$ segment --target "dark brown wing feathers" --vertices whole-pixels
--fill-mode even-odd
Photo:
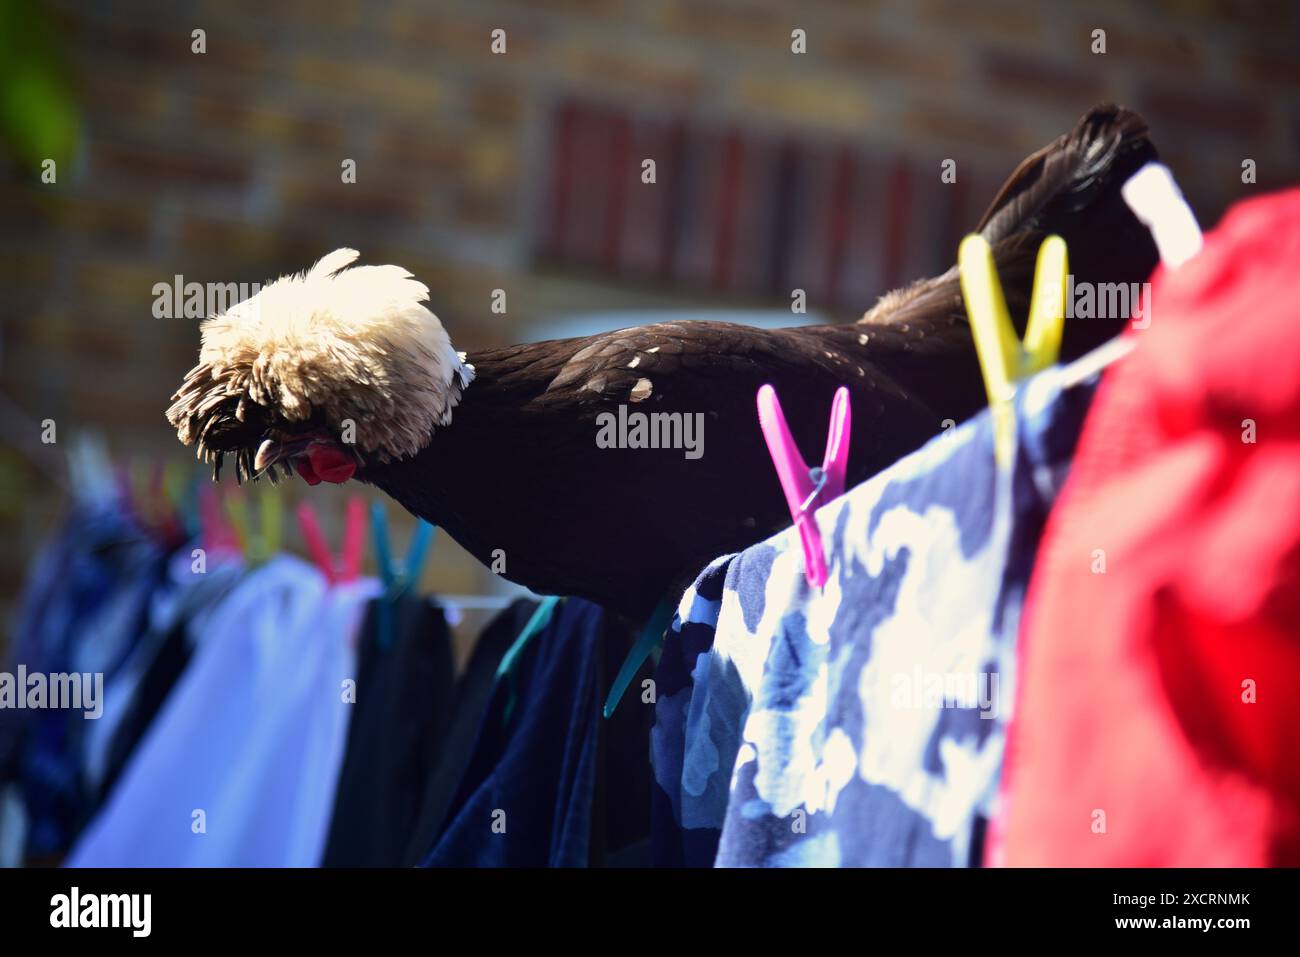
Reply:
[[[859,482],[925,442],[949,419],[962,420],[985,404],[955,269],[885,298],[857,324],[769,330],[712,322],[669,322],[585,338],[520,345],[470,355],[478,374],[448,426],[435,431],[428,447],[411,460],[369,466],[361,473],[417,514],[441,525],[484,563],[504,554],[507,576],[543,593],[580,595],[640,616],[714,557],[753,543],[790,522],[758,425],[754,395],[761,384],[773,383],[806,460],[819,460],[833,391],[845,384],[852,392],[853,426],[849,482]],[[1110,105],[1090,111],[1073,131],[1020,164],[977,226],[992,244],[1009,305],[1017,316],[1025,310],[1037,247],[1049,231],[1065,237],[1076,279],[1116,282],[1146,280],[1157,259],[1149,237],[1124,206],[1118,188],[1154,152],[1140,116]],[[597,448],[595,422],[623,406],[625,411],[700,416],[704,424],[704,455],[692,460],[679,449]],[[1072,334],[1067,322],[1066,356],[1115,333],[1119,325],[1095,322]]]

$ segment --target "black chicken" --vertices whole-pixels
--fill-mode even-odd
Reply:
[[[955,269],[886,295],[858,323],[767,330],[716,322],[670,322],[579,338],[457,354],[438,320],[424,307],[428,290],[398,266],[348,267],[358,254],[339,249],[306,273],[269,284],[255,297],[204,324],[200,363],[188,373],[167,414],[183,443],[197,442],[218,476],[225,453],[233,454],[239,479],[299,471],[308,481],[357,479],[374,484],[414,513],[444,528],[482,562],[504,559],[506,577],[540,593],[578,595],[639,618],[716,555],[751,544],[790,522],[758,424],[754,395],[762,383],[773,383],[807,459],[819,458],[833,392],[841,383],[851,389],[854,432],[848,478],[851,487],[936,435],[945,419],[963,420],[986,403]],[[1075,129],[1022,162],[976,227],[991,244],[1013,317],[1025,317],[1037,247],[1049,232],[1065,237],[1075,282],[1144,282],[1158,261],[1153,241],[1120,199],[1121,183],[1156,155],[1141,116],[1116,106],[1090,110]],[[679,413],[703,424],[701,449],[612,447],[597,438],[623,405],[627,412]],[[1075,357],[1117,333],[1126,317],[1066,321],[1063,358]]]

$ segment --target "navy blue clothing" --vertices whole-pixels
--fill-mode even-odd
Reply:
[[[423,861],[423,866],[587,866],[590,857],[593,802],[598,770],[603,675],[602,638],[604,614],[598,606],[572,597],[559,604],[546,627],[531,639],[509,677],[496,681],[477,735],[472,756],[441,833]]]
[[[420,815],[428,776],[439,759],[452,711],[455,686],[450,633],[443,612],[431,600],[407,593],[396,598],[390,611],[394,641],[386,648],[377,625],[376,599],[371,602],[358,641],[356,695],[322,866],[400,867],[406,847]]]
[[[455,684],[454,701],[442,748],[427,777],[422,793],[420,813],[408,839],[401,865],[418,866],[442,832],[444,823],[472,758],[477,735],[494,688],[496,671],[501,660],[537,607],[536,601],[518,599],[491,620],[478,636],[466,668]]]

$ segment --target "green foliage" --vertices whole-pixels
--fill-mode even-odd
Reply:
[[[70,81],[60,54],[61,40],[38,0],[0,0],[0,144],[21,163],[36,169],[47,157],[62,165],[71,158],[77,138],[79,116]]]

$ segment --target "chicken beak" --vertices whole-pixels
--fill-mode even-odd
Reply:
[[[260,474],[283,459],[292,458],[304,452],[310,444],[313,439],[306,438],[285,442],[281,442],[268,438],[263,440],[259,446],[254,459],[253,466],[254,474]]]
[[[261,473],[277,461],[280,453],[280,446],[269,437],[261,443],[257,451],[253,464],[255,473]]]

